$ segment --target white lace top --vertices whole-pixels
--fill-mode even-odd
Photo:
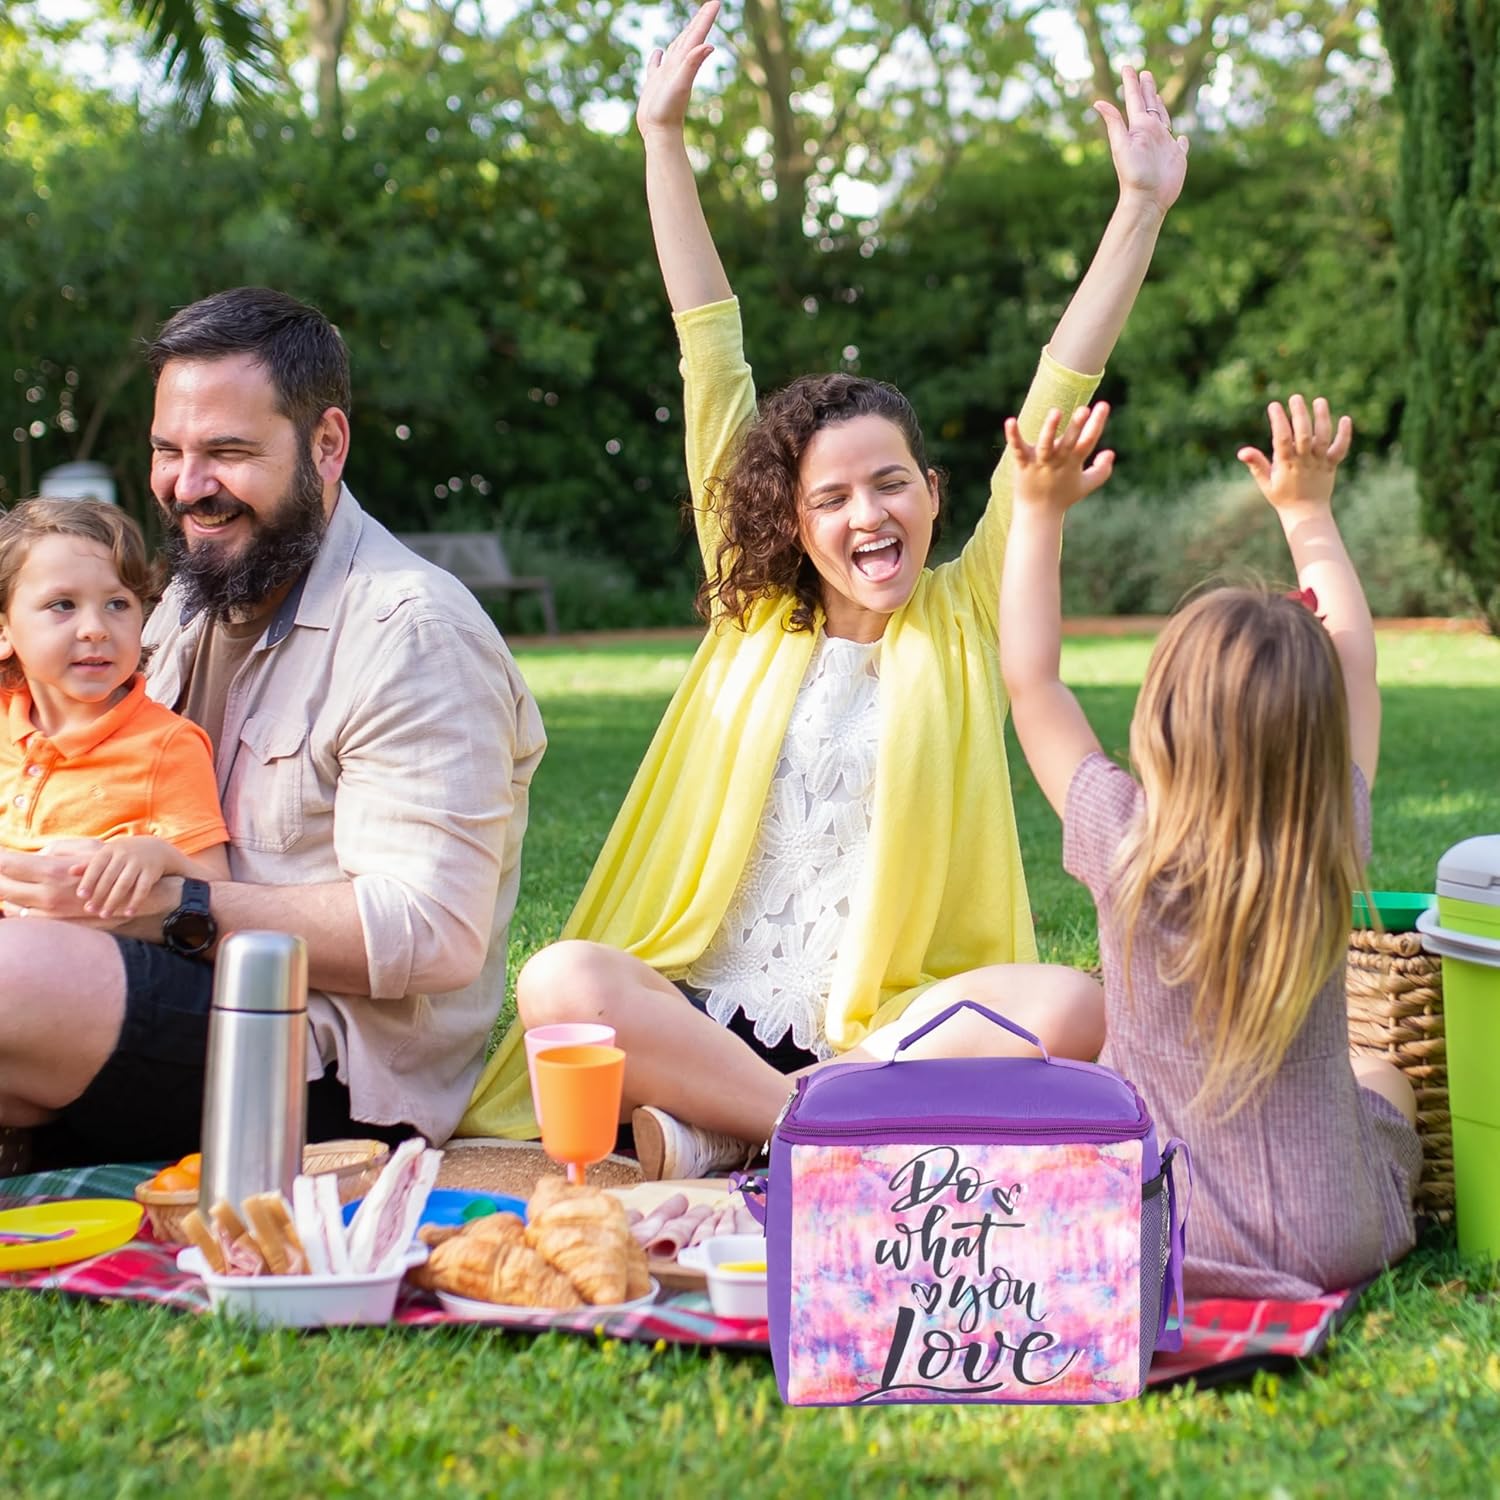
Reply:
[[[757,838],[729,908],[711,944],[682,977],[687,984],[705,993],[708,1014],[725,1025],[739,1009],[752,1021],[757,1039],[771,1047],[790,1033],[796,1045],[822,1058],[833,1055],[823,1027],[833,970],[868,842],[877,752],[879,644],[820,636],[792,711],[763,811]]]

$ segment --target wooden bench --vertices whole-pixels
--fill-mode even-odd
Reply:
[[[549,579],[539,576],[518,577],[512,571],[499,536],[492,532],[447,532],[439,533],[398,534],[398,540],[422,557],[449,572],[476,594],[526,592],[538,594],[547,635],[558,635],[558,625],[552,586]]]

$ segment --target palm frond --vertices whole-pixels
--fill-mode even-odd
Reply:
[[[158,60],[185,113],[199,119],[226,95],[242,107],[256,102],[283,73],[278,39],[258,8],[231,0],[123,0],[123,7],[145,31],[148,54]]]

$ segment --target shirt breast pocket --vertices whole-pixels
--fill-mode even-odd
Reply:
[[[304,834],[307,724],[260,713],[246,719],[240,733],[240,741],[226,791],[224,813],[232,844],[252,850],[277,853],[290,849]]]

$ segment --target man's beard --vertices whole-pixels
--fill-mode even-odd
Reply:
[[[252,617],[269,597],[303,573],[316,557],[326,530],[322,481],[309,455],[301,452],[290,485],[269,517],[257,517],[227,490],[193,504],[166,504],[164,549],[175,580],[181,584],[185,604],[190,611],[206,610],[215,621]],[[190,547],[183,530],[182,517],[189,514],[211,517],[244,514],[251,517],[252,531],[248,543],[228,552],[210,540]]]

